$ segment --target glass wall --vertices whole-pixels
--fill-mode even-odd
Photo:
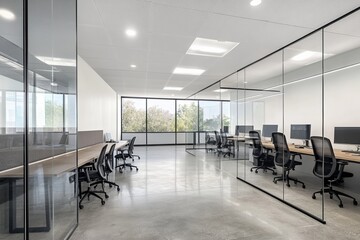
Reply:
[[[342,217],[350,219],[355,227],[360,224],[360,211],[357,205],[360,198],[359,184],[360,178],[360,116],[356,110],[360,101],[358,91],[360,87],[360,9],[332,23],[257,61],[218,82],[221,100],[230,101],[222,103],[222,126],[230,126],[228,135],[233,143],[233,155],[224,155],[224,145],[216,148],[218,159],[217,166],[233,174],[232,167],[225,167],[229,162],[236,161],[236,174],[237,178],[258,188],[321,222]],[[214,156],[208,152],[204,155],[206,161],[213,161]],[[195,96],[201,96],[213,88],[213,84]],[[348,226],[337,221],[340,227]],[[225,124],[226,115],[230,122]]]
[[[25,1],[28,7],[27,18],[23,24],[24,8],[22,0],[1,1],[1,8],[3,13],[0,18],[0,158],[0,216],[0,239],[66,239],[77,225],[77,187],[76,172],[77,162],[76,155],[77,143],[76,96],[77,92],[76,67],[76,0],[58,1]],[[23,28],[28,28],[28,36],[23,36]]]

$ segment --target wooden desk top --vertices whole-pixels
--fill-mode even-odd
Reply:
[[[57,176],[63,173],[71,171],[77,168],[74,160],[76,159],[76,151],[72,151],[67,153],[66,153],[34,162],[34,163],[29,164],[29,175],[39,175],[37,174],[48,176]],[[81,166],[93,160],[99,156],[101,150],[104,145],[108,145],[107,151],[109,151],[110,147],[113,143],[100,143],[98,144],[79,149],[78,150],[78,166]],[[23,165],[18,167],[14,168],[3,171],[0,172],[0,177],[4,178],[19,177],[23,177]],[[125,141],[119,141],[116,145],[115,149],[123,147],[129,142]]]
[[[353,153],[349,153],[343,152],[342,151],[338,149],[334,149],[334,153],[336,158],[340,160],[357,163],[360,163],[360,155],[354,155]],[[305,155],[309,155],[313,156],[314,155],[313,150],[312,148],[296,148],[294,144],[290,144],[288,145],[290,152],[303,154]],[[270,149],[274,149],[274,147],[273,143],[269,142],[262,142],[262,144],[265,148]]]

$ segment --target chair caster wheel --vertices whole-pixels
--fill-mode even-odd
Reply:
[[[85,207],[83,205],[79,205],[79,209],[83,209]]]
[[[330,195],[330,199],[333,199],[333,195]]]
[[[109,195],[105,195],[106,200],[108,197],[109,199]]]
[[[304,185],[301,187],[304,189],[307,187]]]
[[[277,184],[277,181],[272,181],[276,184]]]
[[[105,205],[105,201],[103,199],[101,202],[102,205]]]
[[[286,184],[287,187],[290,187],[290,184]]]
[[[120,187],[117,187],[117,191],[120,191]]]
[[[112,184],[109,184],[109,188],[112,188]]]
[[[250,168],[250,172],[253,172],[252,168],[251,170]]]
[[[132,171],[132,168],[129,169]]]
[[[257,169],[255,172],[256,173],[258,173]]]
[[[298,182],[296,181],[294,181],[295,186]]]
[[[316,199],[316,196],[314,195],[312,195],[312,199]]]
[[[275,172],[273,172],[272,175],[277,175],[277,173]]]
[[[359,203],[355,200],[353,200],[353,205],[357,206],[358,204]]]
[[[343,208],[343,204],[342,203],[338,205],[340,206],[338,207]]]
[[[138,171],[138,168],[136,168],[136,171]]]

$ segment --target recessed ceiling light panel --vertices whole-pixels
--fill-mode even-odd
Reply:
[[[75,67],[76,65],[76,60],[74,59],[60,58],[54,57],[40,56],[36,56],[36,58],[45,63],[49,65],[56,66],[62,66]]]
[[[133,64],[129,66],[132,68],[136,68],[136,65]]]
[[[135,37],[137,35],[137,31],[133,29],[126,29],[125,34],[129,37]]]
[[[164,87],[163,90],[176,91],[180,91],[184,88],[180,87]]]
[[[178,67],[174,69],[173,74],[191,75],[200,75],[204,73],[206,71],[202,69],[190,68],[186,68]]]
[[[4,18],[4,19],[12,21],[13,20],[15,20],[15,14],[12,12],[6,9],[2,8],[0,10],[0,17]]]
[[[196,38],[186,53],[186,54],[195,55],[205,56],[216,57],[222,57],[224,56],[236,47],[239,43],[235,42],[223,41],[213,40],[215,39]]]
[[[218,90],[214,90],[214,92],[223,93],[223,92],[227,92],[229,90],[225,89],[216,89]]]
[[[251,6],[256,6],[260,5],[262,1],[260,0],[252,0],[250,3]]]

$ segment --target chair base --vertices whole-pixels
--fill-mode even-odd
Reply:
[[[305,186],[304,182],[301,181],[296,178],[293,178],[289,176],[289,173],[285,174],[284,174],[280,176],[274,177],[273,181],[275,184],[279,181],[286,181],[286,186],[289,187],[290,187],[290,181],[293,181],[296,186],[297,183],[301,183],[302,184],[302,188],[306,189],[305,188]]]
[[[101,197],[96,193],[102,193],[106,195],[104,196],[108,196],[106,194],[106,192],[102,191],[91,191],[90,186],[89,186],[87,190],[83,192],[80,193],[80,196],[82,196],[79,202],[79,208],[82,209],[83,209],[84,206],[82,204],[83,201],[87,196],[88,200],[90,196],[93,196],[101,200],[101,204],[104,205],[105,203],[105,202],[102,197]]]
[[[264,165],[260,165],[262,166],[256,166],[251,168],[250,170],[251,172],[254,171],[255,168],[255,173],[259,173],[257,172],[261,169],[264,171],[262,172],[267,172],[267,170],[272,171],[273,176],[274,175],[277,175],[276,169],[268,167]]]
[[[313,193],[312,198],[315,199],[316,199],[316,194],[322,194],[323,192],[325,193],[329,193],[330,197],[330,199],[333,199],[333,195],[335,195],[339,201],[339,207],[342,208],[343,208],[343,203],[341,198],[339,197],[342,196],[347,197],[353,200],[353,205],[358,205],[358,204],[357,200],[353,197],[349,195],[339,191],[335,190],[334,190],[331,186],[324,189],[322,189]]]
[[[131,172],[133,167],[134,169],[135,167],[136,171],[138,171],[138,167],[134,165],[133,165],[130,163],[125,163],[121,164],[115,167],[118,168],[119,168],[119,172],[122,173],[123,173],[123,169],[126,169],[126,167],[130,167]]]

